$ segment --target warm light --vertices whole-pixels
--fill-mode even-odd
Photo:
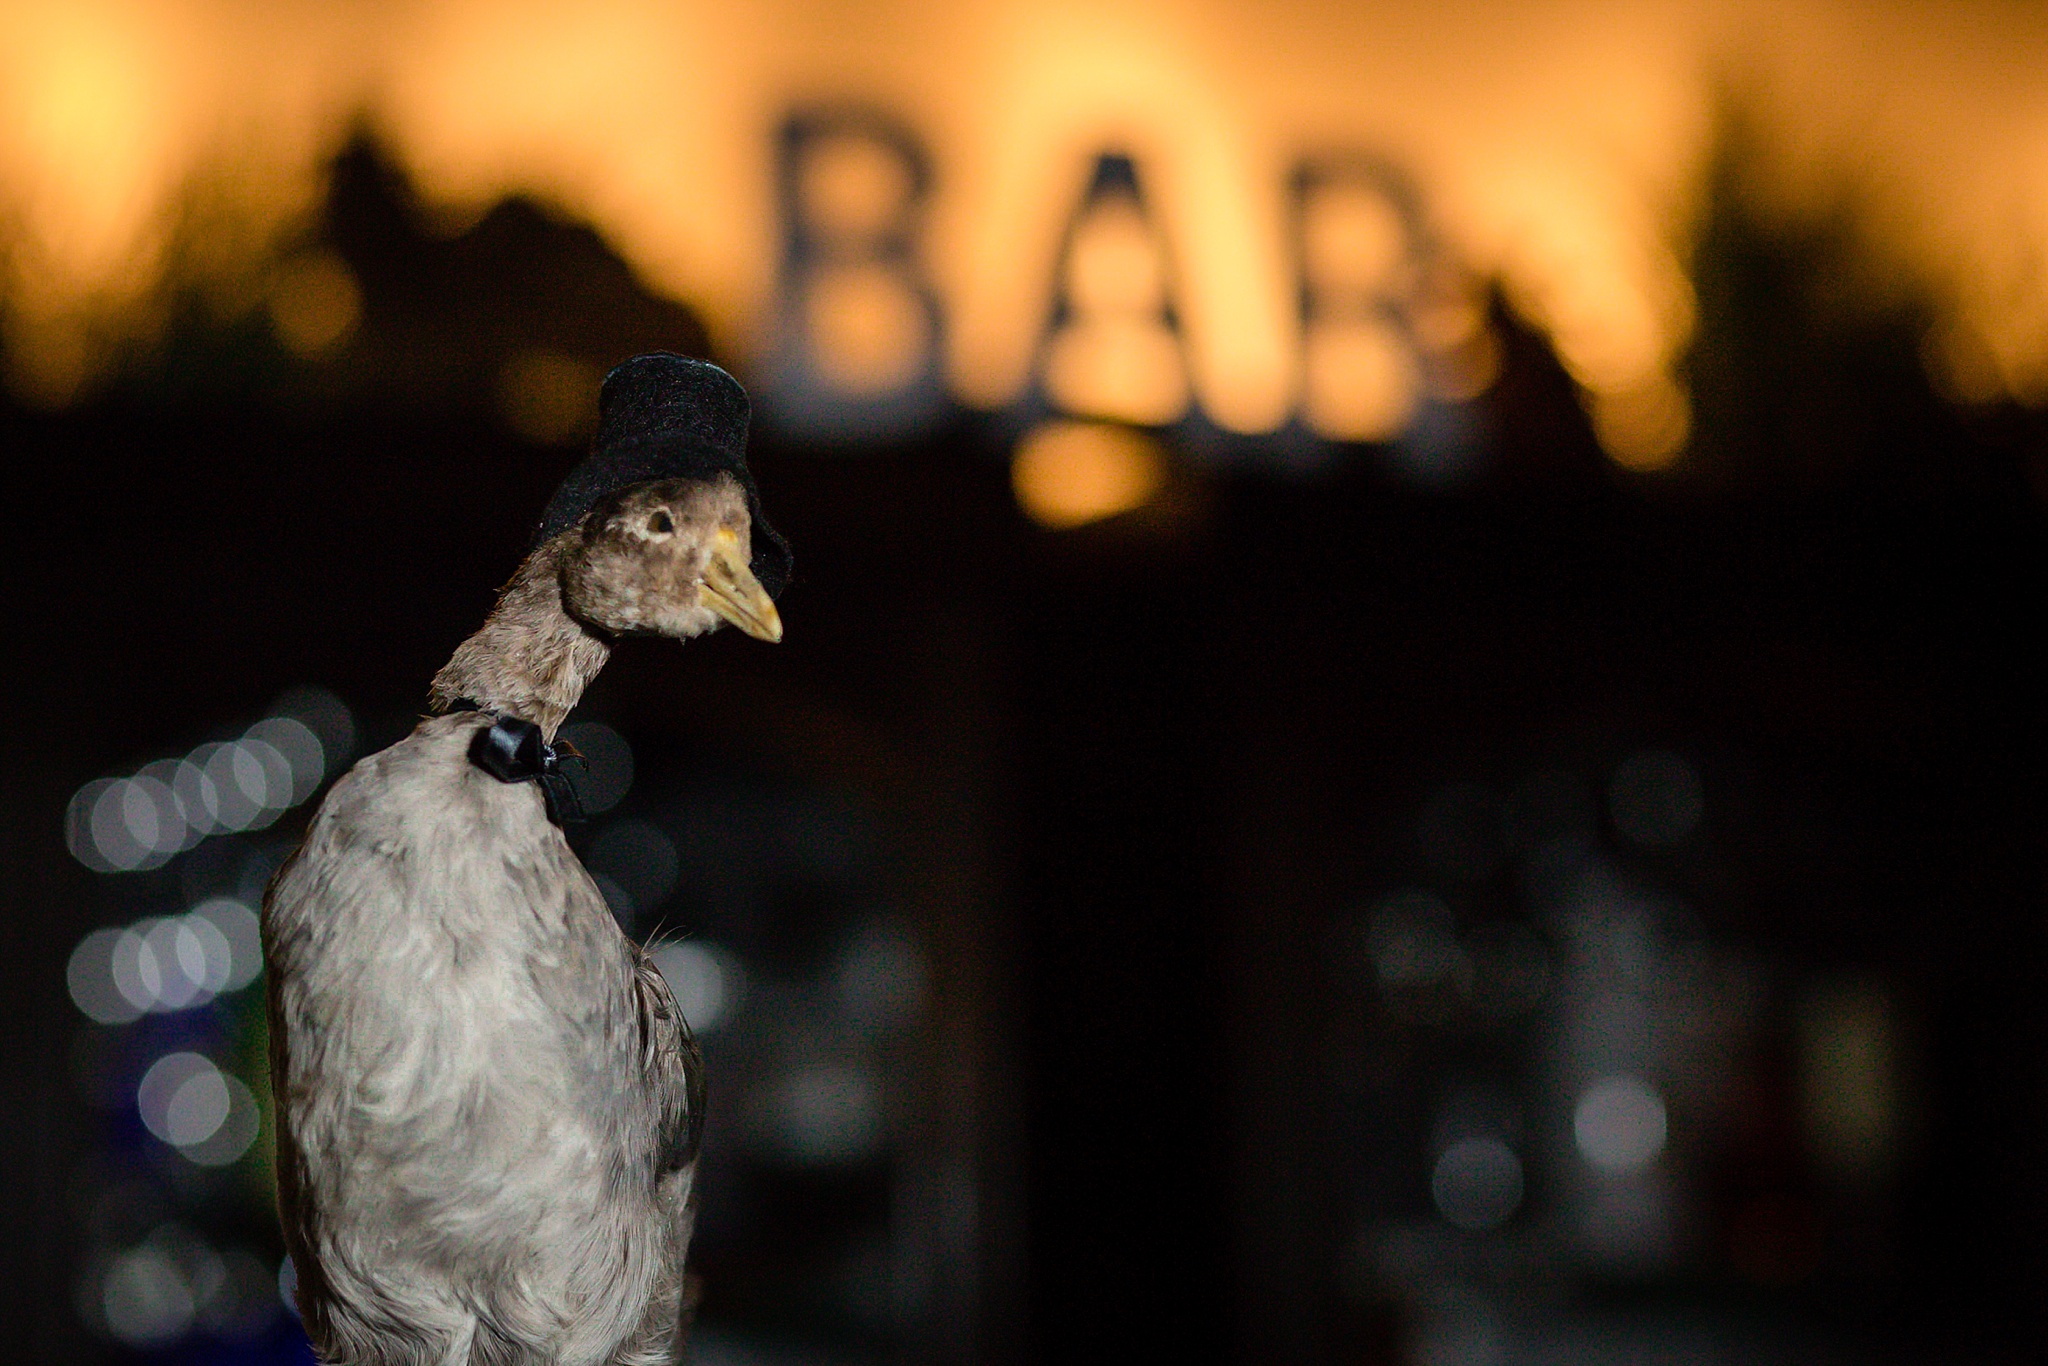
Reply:
[[[930,345],[926,307],[900,271],[876,262],[821,267],[808,281],[804,299],[806,324],[819,372],[834,387],[852,396],[886,393],[902,386],[915,374]]]
[[[1313,289],[1343,293],[1392,298],[1405,290],[1410,247],[1408,228],[1386,196],[1359,183],[1326,186],[1311,192],[1304,205],[1303,242],[1304,266]]]
[[[840,239],[872,239],[902,227],[901,217],[913,194],[911,170],[894,150],[870,137],[850,133],[823,138],[809,146],[800,173],[800,190],[807,224],[821,234]]]
[[[1329,439],[1347,441],[1387,441],[1405,430],[1416,406],[1420,378],[1414,355],[1406,338],[1389,323],[1377,318],[1328,320],[1314,324],[1306,337],[1304,411],[1311,430]]]
[[[1997,361],[1981,338],[1962,326],[1952,323],[1947,326],[1930,330],[1922,343],[1923,359],[1929,374],[1938,388],[1951,402],[1973,406],[1992,403],[2006,394],[2009,388],[1999,371]]]
[[[1046,362],[1046,389],[1064,410],[1078,415],[1107,418],[1141,425],[1164,425],[1177,419],[1186,411],[1189,393],[1183,356],[1173,332],[1157,322],[1124,315],[1078,322],[1061,330],[1051,341]]]
[[[1110,424],[1063,421],[1041,425],[1020,443],[1012,463],[1012,481],[1020,506],[1036,523],[1054,529],[1071,528],[1136,509],[1151,500],[1165,483],[1165,458],[1157,442],[1143,434]]]
[[[1498,377],[1501,361],[1501,346],[1488,321],[1482,300],[1463,292],[1445,292],[1420,299],[1409,311],[1410,328],[1424,360],[1425,386],[1430,395],[1440,401],[1458,403],[1473,401],[1487,391]]]
[[[1067,413],[1143,425],[1165,425],[1185,413],[1190,397],[1186,358],[1166,315],[1168,274],[1163,252],[1134,199],[1126,194],[1110,194],[1088,210],[1076,228],[1067,257],[1061,295],[1072,315],[1050,340],[1045,361],[1045,386],[1052,399]]]
[[[507,427],[525,440],[542,445],[571,444],[588,438],[597,428],[600,376],[594,366],[551,350],[537,349],[518,352],[505,363],[498,381],[498,409]]]
[[[1716,71],[1752,72],[1765,138],[1786,149],[1781,198],[1796,207],[1833,175],[1810,150],[1866,165],[1897,254],[1947,286],[1958,343],[1939,346],[1958,394],[2048,397],[2048,284],[2033,258],[2048,233],[2048,165],[2037,154],[2047,122],[2034,88],[2044,38],[2030,8],[1979,0],[1919,8],[1786,0],[1759,26],[1752,6],[1424,3],[1201,5],[1188,0],[996,0],[855,7],[800,0],[768,10],[691,0],[444,0],[254,6],[222,0],[83,0],[0,8],[0,259],[11,384],[38,403],[72,398],[114,346],[147,324],[152,290],[167,267],[244,270],[318,203],[317,169],[353,120],[378,129],[419,184],[429,212],[473,212],[505,192],[530,192],[592,222],[652,287],[700,308],[726,352],[766,351],[778,300],[774,128],[805,100],[848,100],[896,115],[929,152],[935,176],[917,250],[937,292],[953,392],[988,407],[1011,402],[1031,380],[1078,178],[1101,151],[1127,148],[1142,169],[1150,222],[1174,249],[1174,292],[1195,400],[1232,430],[1272,430],[1295,412],[1302,343],[1295,304],[1302,260],[1363,287],[1387,259],[1399,214],[1353,189],[1295,222],[1284,189],[1301,148],[1393,157],[1416,188],[1432,242],[1505,288],[1523,314],[1551,333],[1575,378],[1599,399],[1608,448],[1633,469],[1667,463],[1684,439],[1668,378],[1689,339],[1693,313],[1677,251],[1713,129]],[[854,237],[880,231],[904,203],[903,165],[854,139],[821,148],[799,176],[805,212]],[[279,335],[312,355],[347,339],[346,293],[331,272],[309,292],[279,294]],[[172,250],[186,206],[221,201],[188,257]],[[1609,397],[1661,385],[1653,401]]]
[[[1665,469],[1679,458],[1690,433],[1690,404],[1685,394],[1672,379],[1660,375],[1627,389],[1595,391],[1590,395],[1590,408],[1595,432],[1604,451],[1618,464],[1627,469],[1646,472]]]
[[[1432,354],[1448,353],[1468,345],[1486,330],[1485,310],[1479,299],[1461,294],[1449,294],[1419,302],[1410,312],[1410,322],[1419,347]]]
[[[1157,244],[1133,201],[1116,195],[1091,211],[1079,226],[1072,245],[1066,280],[1067,296],[1077,312],[1085,315],[1107,314],[1155,315],[1165,303],[1165,267]]]
[[[1477,399],[1490,389],[1499,376],[1502,357],[1500,342],[1490,330],[1482,330],[1454,348],[1439,352],[1429,357],[1425,386],[1432,397],[1444,402],[1463,403]]]
[[[361,291],[345,262],[332,252],[309,253],[285,264],[278,272],[267,301],[279,340],[295,353],[311,358],[331,352],[347,339],[357,325],[361,310]]]

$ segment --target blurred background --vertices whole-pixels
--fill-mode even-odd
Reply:
[[[2034,639],[2048,602],[2048,19],[2003,0],[1674,4],[975,0],[971,3],[81,0],[0,5],[0,427],[8,523],[0,896],[0,1356],[47,1362],[308,1362],[273,1216],[256,906],[328,782],[415,723],[430,675],[489,609],[551,489],[588,441],[605,368],[648,348],[713,356],[750,385],[763,501],[797,550],[784,642],[628,643],[567,728],[592,763],[577,846],[626,930],[655,944],[710,1066],[698,1364],[898,1362],[1614,1363],[2039,1361],[2048,1347],[2047,672]]]

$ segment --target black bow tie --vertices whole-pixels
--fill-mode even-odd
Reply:
[[[535,781],[541,789],[549,819],[558,826],[583,822],[587,817],[565,765],[572,762],[589,769],[587,760],[566,742],[547,744],[538,725],[515,717],[496,715],[491,726],[477,732],[468,752],[472,762],[499,781],[509,783]],[[456,711],[482,711],[478,703],[462,698],[450,708]]]

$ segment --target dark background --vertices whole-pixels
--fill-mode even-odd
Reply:
[[[1843,288],[1866,263],[1840,221],[1767,219],[1724,174],[1695,230],[1694,445],[1671,476],[1633,477],[1605,461],[1543,341],[1497,306],[1503,375],[1469,410],[1473,475],[1452,489],[1406,479],[1397,451],[1345,449],[1312,478],[1226,460],[1183,431],[1165,505],[1064,534],[1031,526],[1009,493],[1010,418],[947,410],[910,437],[826,448],[762,420],[753,457],[765,504],[798,553],[777,649],[736,636],[623,648],[585,706],[635,741],[644,793],[778,812],[831,793],[867,841],[843,887],[769,900],[758,924],[680,908],[795,984],[846,904],[881,896],[911,928],[929,975],[916,1030],[883,1059],[901,1089],[887,1155],[843,1170],[734,1172],[747,1197],[699,1245],[711,1342],[733,1360],[1445,1360],[2037,1360],[2048,1337],[2043,969],[2043,423],[2028,411],[1953,408],[1923,378],[1924,315]],[[453,240],[418,227],[404,185],[362,144],[342,157],[318,240],[342,254],[364,290],[361,326],[335,357],[297,360],[256,321],[188,316],[68,411],[0,410],[9,541],[0,988],[5,1333],[22,1360],[289,1358],[289,1333],[234,1347],[195,1339],[144,1354],[96,1335],[74,1307],[97,1227],[83,1213],[121,1123],[80,1098],[81,1018],[64,993],[65,958],[88,928],[127,921],[151,894],[82,869],[63,847],[64,804],[79,784],[184,749],[308,681],[346,698],[370,744],[402,734],[432,672],[485,612],[574,448],[510,435],[492,400],[506,357],[539,344],[599,368],[644,348],[707,349],[689,310],[648,296],[590,231],[514,201]],[[1344,926],[1391,890],[1437,878],[1463,925],[1516,901],[1523,871],[1497,801],[1476,855],[1450,870],[1424,816],[1441,785],[1506,794],[1530,771],[1581,775],[1594,845],[1681,907],[1686,935],[1752,965],[1762,1004],[1724,1070],[1742,1083],[1744,1123],[1676,1154],[1693,1191],[1683,1254],[1643,1272],[1582,1261],[1544,1213],[1567,1199],[1535,1178],[1521,1214],[1407,1279],[1355,1250],[1387,1229],[1429,1225],[1433,1098],[1474,1066],[1517,1081],[1540,1128],[1544,1013],[1499,1030],[1432,1030],[1348,964]],[[1896,1161],[1874,1183],[1832,1184],[1798,1136],[1796,1005],[1812,982],[1876,982],[1894,1018],[1905,1116]],[[1600,802],[1616,764],[1648,746],[1683,754],[1706,794],[1703,830],[1675,849],[1631,849]],[[878,1227],[917,1294],[864,1313],[818,1229]],[[1757,1255],[1741,1230],[1766,1196],[1793,1229]],[[223,1219],[276,1252],[257,1199]]]

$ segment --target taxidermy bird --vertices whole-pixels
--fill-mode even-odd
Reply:
[[[788,548],[765,522],[744,458],[749,409],[743,389],[715,365],[652,354],[625,362],[605,379],[596,448],[553,495],[532,546],[484,624],[433,678],[430,714],[403,741],[362,761],[334,785],[266,896],[264,915],[281,1213],[303,1318],[320,1359],[335,1366],[650,1366],[678,1359],[686,1314],[683,1265],[694,1213],[693,1177],[704,1097],[698,1053],[671,994],[646,952],[623,935],[559,827],[574,801],[553,736],[622,634],[694,637],[727,622],[767,642],[782,636],[774,599],[789,574]]]

